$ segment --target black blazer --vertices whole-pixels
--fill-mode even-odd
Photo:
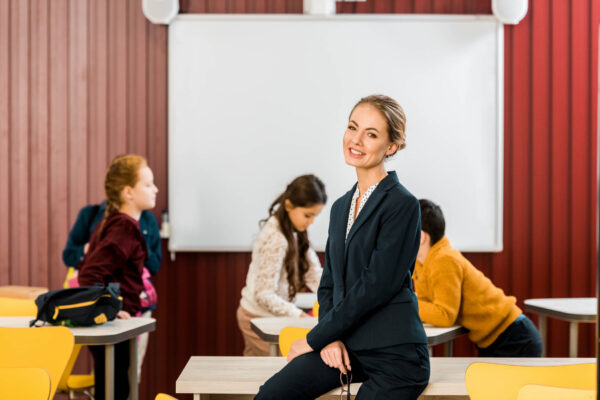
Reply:
[[[420,207],[417,199],[399,183],[395,172],[390,171],[373,192],[354,222],[346,241],[345,236],[350,205],[356,185],[332,205],[324,268],[318,291],[319,311],[319,323],[308,333],[307,341],[316,352],[335,340],[342,340],[349,349],[362,350],[386,347],[399,344],[412,343],[427,344],[427,339],[418,312],[417,299],[413,291],[411,278],[420,242]]]

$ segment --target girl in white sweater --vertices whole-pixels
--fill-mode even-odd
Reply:
[[[293,180],[286,189],[269,207],[269,217],[261,222],[262,228],[253,246],[252,257],[237,316],[238,323],[244,339],[244,356],[265,356],[269,354],[269,344],[263,341],[251,330],[250,323],[251,318],[270,316],[309,316],[292,303],[297,293],[306,287],[315,293],[320,281],[322,270],[319,260],[315,252],[310,246],[306,230],[314,221],[315,217],[320,213],[327,199],[324,185],[320,179],[313,175],[303,175]]]

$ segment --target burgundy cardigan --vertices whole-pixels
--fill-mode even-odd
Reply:
[[[140,230],[138,221],[123,213],[113,211],[104,221],[99,223],[90,240],[90,246],[87,254],[78,267],[79,272],[78,281],[81,286],[90,286],[98,283],[105,286],[109,282],[120,282],[120,289],[123,300],[123,309],[133,316],[140,311],[140,294],[143,289],[142,272],[147,253],[146,245]]]

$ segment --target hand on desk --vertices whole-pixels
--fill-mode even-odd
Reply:
[[[306,338],[293,342],[288,353],[287,360],[289,362],[295,358],[303,354],[314,351],[307,342]]]
[[[116,317],[120,319],[124,319],[126,320],[131,318],[131,316],[127,311],[121,310],[117,313]]]
[[[320,354],[322,359],[324,363],[330,367],[334,368],[338,368],[342,373],[346,374],[347,370],[351,370],[349,355],[344,343],[338,340],[329,344],[321,350]]]

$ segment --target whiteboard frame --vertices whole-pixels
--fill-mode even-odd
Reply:
[[[496,126],[497,149],[496,172],[497,192],[495,217],[496,221],[495,241],[492,247],[458,247],[461,252],[501,252],[503,248],[503,239],[504,161],[504,53],[504,34],[503,25],[492,15],[477,15],[401,14],[349,14],[327,15],[279,14],[179,14],[170,26],[179,21],[255,21],[316,20],[321,21],[325,20],[338,21],[342,20],[389,21],[479,21],[483,20],[496,22],[496,45],[497,52],[496,77]],[[167,247],[171,253],[178,252],[251,252],[251,247],[212,248],[202,247],[195,248],[189,247],[173,247],[170,239]],[[170,133],[173,123],[172,116],[173,98],[174,94],[171,83],[174,78],[172,65],[173,61],[169,54],[173,35],[168,35],[168,56],[168,129]],[[176,155],[172,154],[171,135],[168,135],[168,167]],[[168,204],[174,204],[172,197],[174,192],[168,189]],[[168,168],[168,181],[173,183],[172,168]],[[315,247],[317,251],[324,251],[324,248]]]

